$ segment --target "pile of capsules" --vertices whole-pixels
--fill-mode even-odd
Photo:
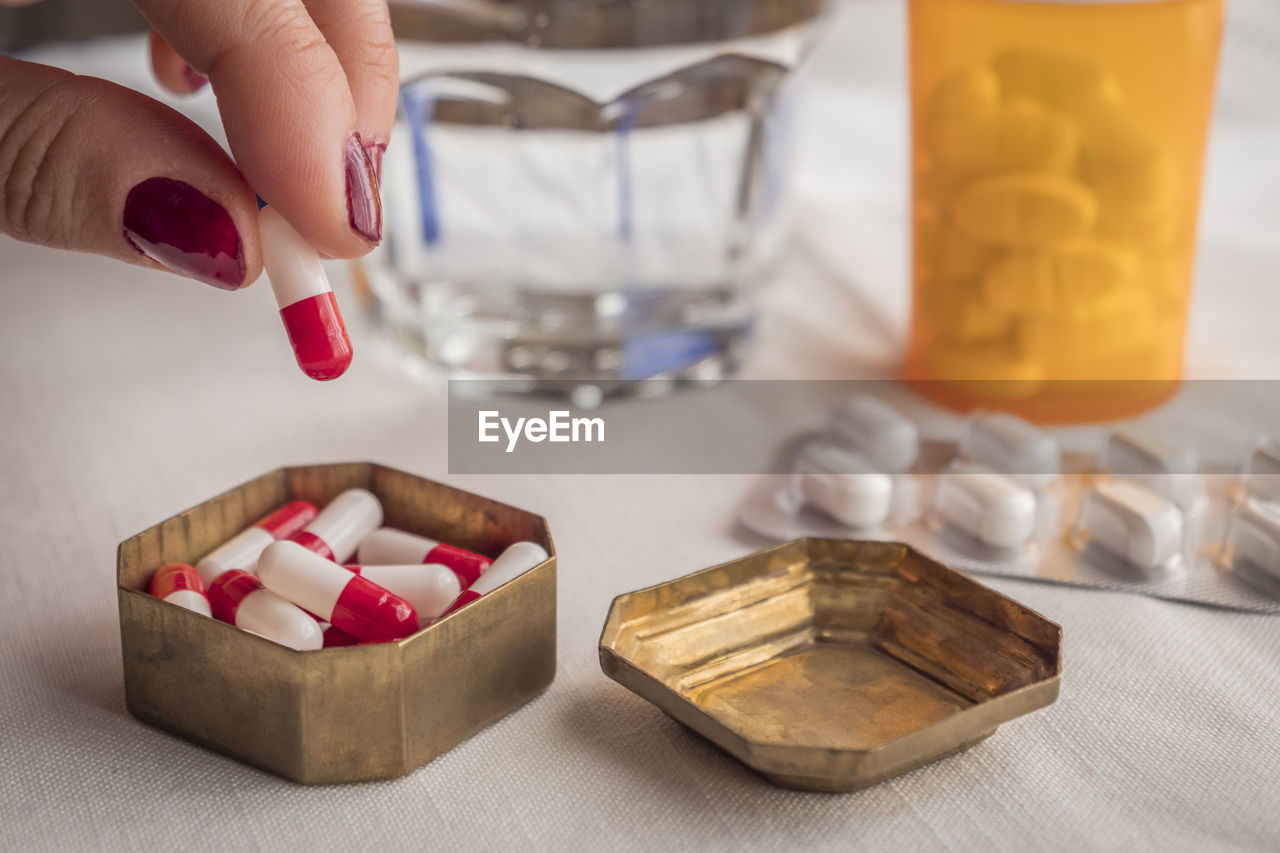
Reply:
[[[1203,471],[1195,448],[1176,445],[1153,431],[1127,427],[1110,432],[1098,454],[1064,454],[1053,436],[1010,414],[981,412],[972,416],[959,443],[921,442],[916,424],[877,398],[858,394],[836,408],[825,432],[799,446],[791,475],[781,486],[771,477],[745,502],[738,518],[749,528],[776,539],[827,535],[900,539],[945,561],[975,571],[1139,591],[1161,596],[1273,612],[1280,604],[1280,442],[1261,437],[1234,467]]]
[[[396,641],[406,637],[548,560],[548,552],[535,542],[515,542],[493,561],[477,553],[382,525],[383,511],[377,497],[361,488],[341,492],[321,511],[307,501],[292,501],[268,514],[190,566],[178,562],[157,570],[148,587],[151,595],[298,650]]]
[[[1146,374],[1149,370],[1117,371],[1116,360],[1136,366],[1163,364],[1179,353],[1181,317],[1185,310],[1186,270],[1177,263],[1185,244],[1177,236],[1185,188],[1157,134],[1146,131],[1134,117],[1130,99],[1107,70],[1072,57],[1016,48],[1002,51],[985,63],[958,70],[941,80],[928,99],[921,124],[930,167],[918,175],[918,272],[936,341],[932,368],[950,375],[1036,380],[1056,376]]]

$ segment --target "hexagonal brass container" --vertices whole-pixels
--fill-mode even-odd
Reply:
[[[992,734],[1000,723],[1052,703],[1059,690],[1061,629],[1038,614],[902,544],[804,538],[614,600],[598,649],[604,672],[780,786],[842,792],[868,786],[966,748]]]
[[[284,468],[264,475],[171,518],[119,545],[118,590],[127,705],[136,718],[238,759],[302,783],[317,784],[393,778],[413,770],[534,698],[552,682],[555,673],[556,559],[546,522],[536,515],[380,465],[355,463]],[[320,506],[350,486],[366,488],[381,499],[387,524],[495,557],[511,542],[527,540],[541,543],[552,556],[534,569],[401,642],[300,652],[157,599],[144,592],[152,572],[168,562],[192,562],[288,499],[306,499]]]

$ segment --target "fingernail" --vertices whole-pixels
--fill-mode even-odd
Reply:
[[[189,87],[191,93],[195,93],[208,83],[207,78],[197,72],[189,66],[184,65],[183,71],[183,75]]]
[[[375,245],[381,241],[381,211],[376,170],[357,132],[349,138],[345,152],[346,184],[350,227]]]
[[[154,177],[143,181],[131,189],[124,204],[123,235],[130,246],[145,256],[171,270],[225,290],[236,290],[244,283],[246,268],[241,240],[234,222],[225,209],[191,185],[170,178]]]
[[[382,160],[386,147],[386,143],[372,143],[364,146],[373,168],[378,187],[380,188],[382,173]]]

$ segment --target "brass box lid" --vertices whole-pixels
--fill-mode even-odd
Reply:
[[[902,544],[802,538],[667,583],[617,597],[613,603],[600,640],[600,663],[605,673],[779,785],[840,792],[865,787],[963,749],[991,735],[999,724],[1054,702],[1059,691],[1061,628],[1037,613]]]
[[[127,705],[136,718],[238,759],[302,783],[334,783],[389,778],[406,774],[539,695],[554,679],[556,651],[556,555],[545,520],[537,515],[381,465],[357,463],[294,467],[272,471],[167,520],[123,542],[118,550],[118,589]],[[351,486],[365,488],[382,500],[386,524],[495,557],[513,541],[539,542],[552,556],[537,567],[399,643],[297,651],[147,595],[149,575],[168,562],[192,562],[283,502],[299,498],[321,505]]]

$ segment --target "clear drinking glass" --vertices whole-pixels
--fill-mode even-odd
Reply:
[[[378,326],[410,363],[426,363],[452,377],[513,378],[532,391],[544,380],[581,380],[583,402],[657,377],[708,379],[732,371],[753,324],[756,290],[766,281],[783,241],[793,74],[807,53],[822,15],[823,0],[661,0],[492,3],[460,1],[393,6],[402,63],[401,111],[383,166],[384,243],[359,265],[361,290]],[[404,38],[422,29],[460,42],[419,44]]]

